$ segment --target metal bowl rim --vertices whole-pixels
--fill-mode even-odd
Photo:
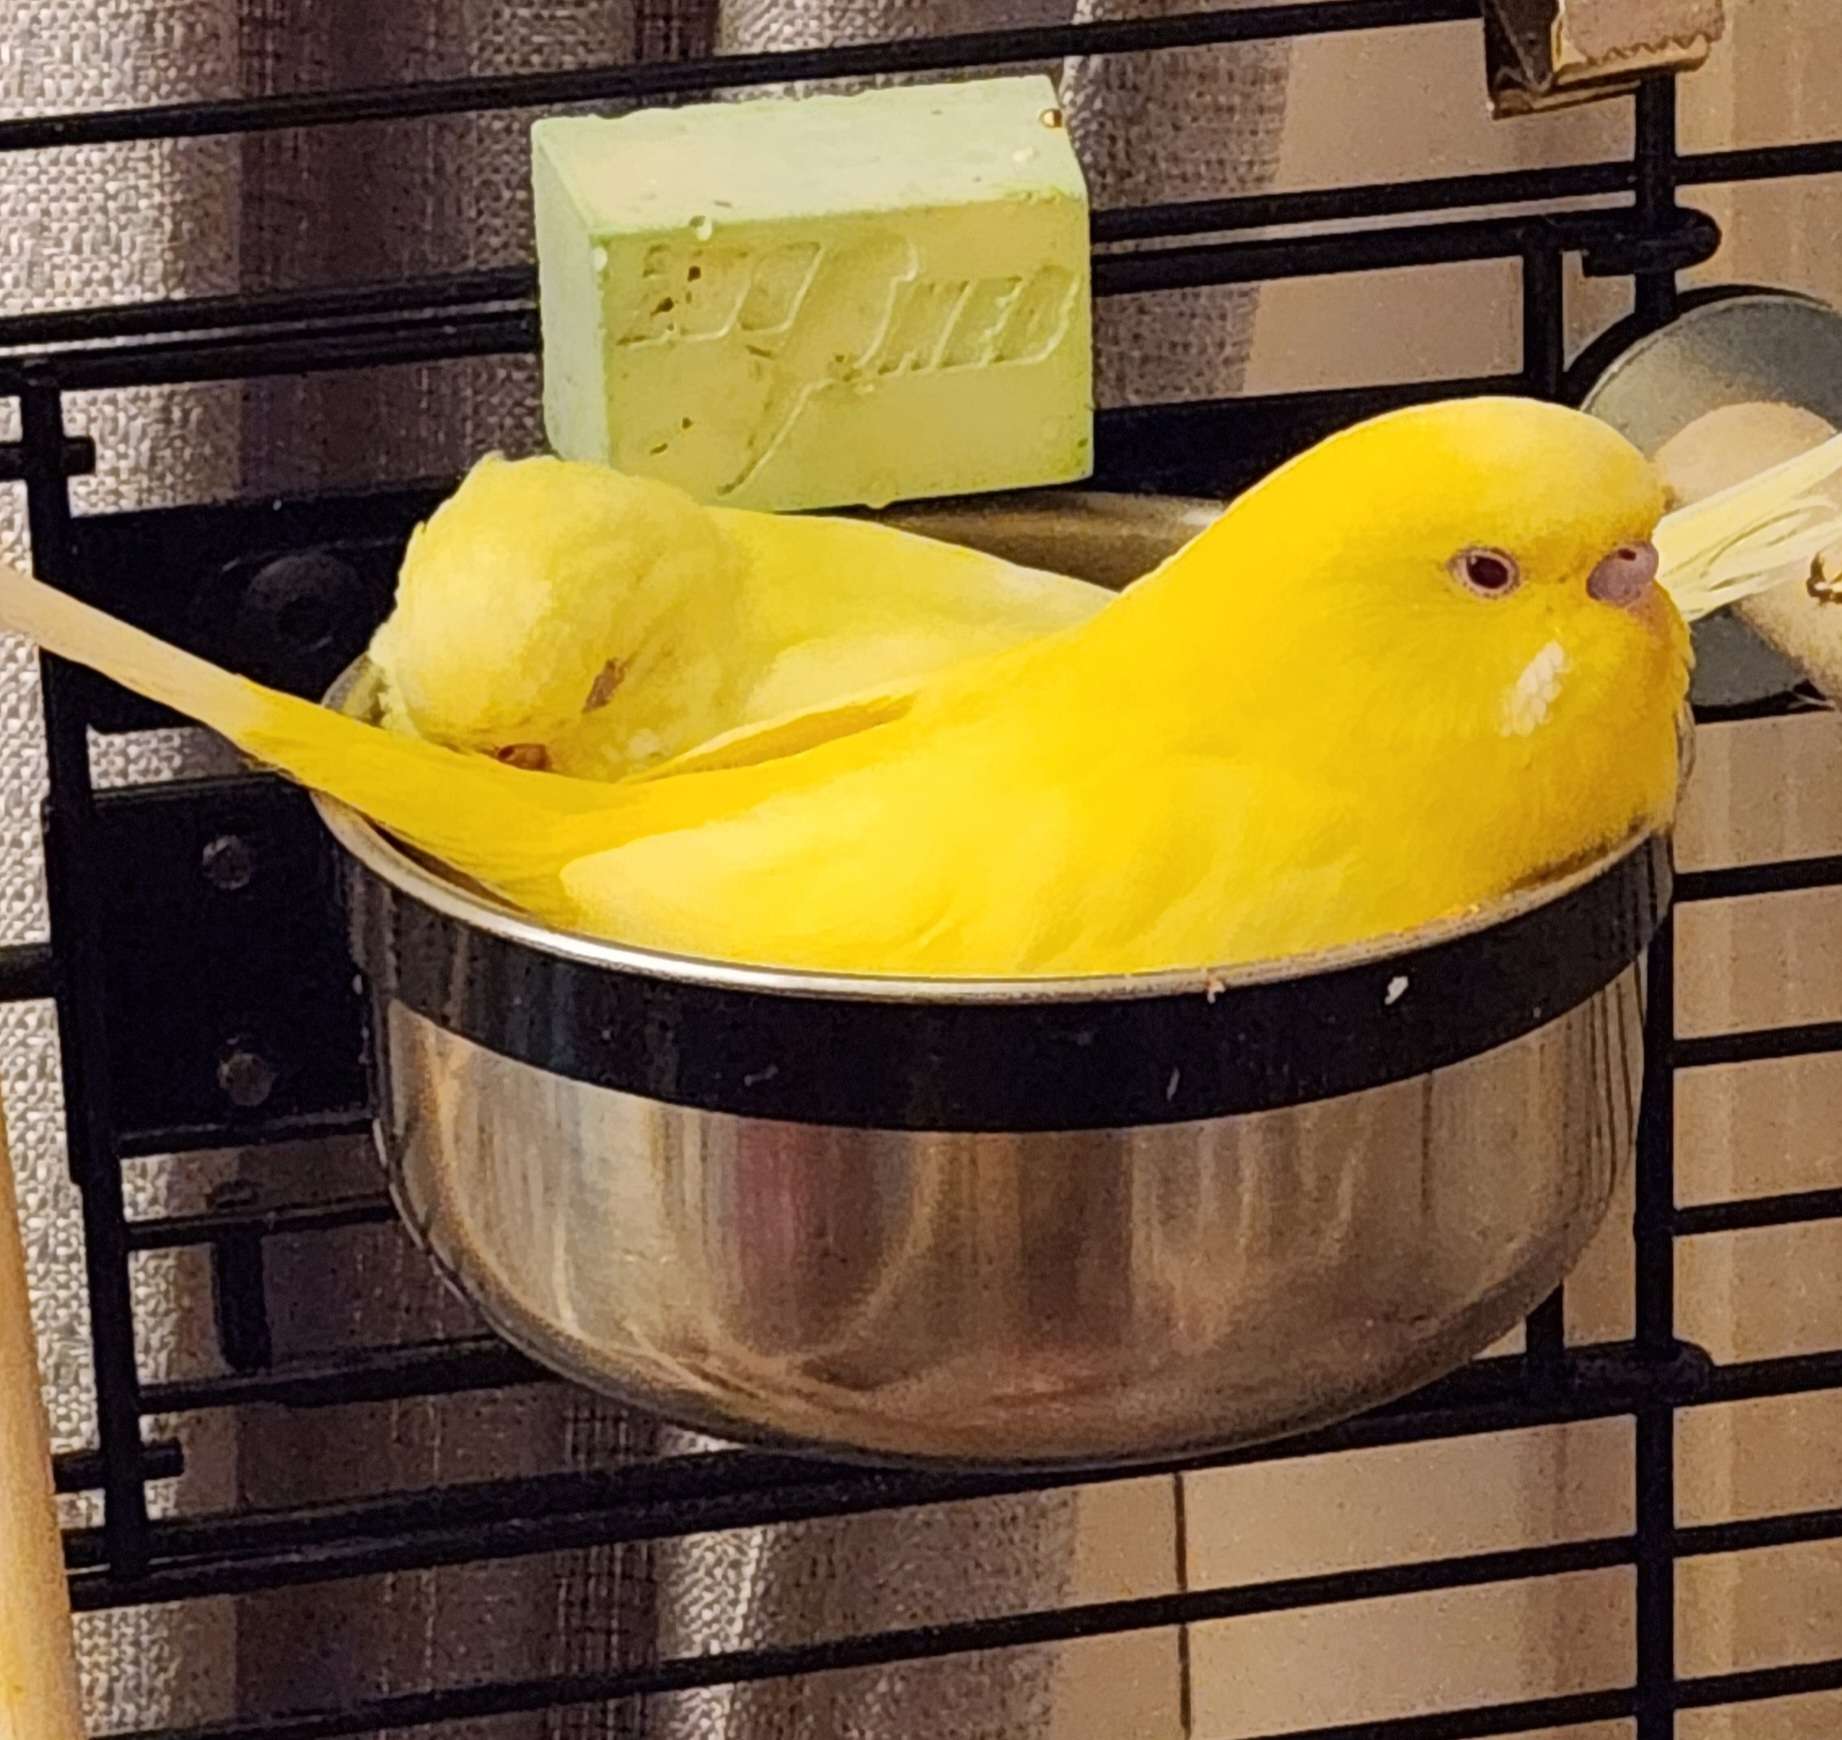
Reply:
[[[1200,994],[1214,996],[1239,989],[1319,976],[1411,956],[1426,948],[1476,934],[1550,905],[1613,870],[1657,837],[1644,829],[1573,871],[1478,908],[1379,939],[1231,967],[1166,969],[1137,974],[1010,978],[934,978],[865,974],[812,973],[664,953],[548,927],[511,909],[479,900],[426,868],[348,806],[316,792],[312,797],[336,842],[367,871],[404,895],[448,918],[509,943],[584,965],[655,979],[759,993],[836,1000],[948,1004],[1030,1004],[1107,1001]]]
[[[1063,488],[999,492],[983,497],[935,498],[906,502],[886,510],[856,509],[839,511],[835,517],[894,524],[910,518],[933,524],[951,519],[982,520],[1009,519],[1024,522],[1053,515],[1069,506],[1117,521],[1154,521],[1172,513],[1214,520],[1227,505],[1221,498],[1195,495]],[[921,532],[919,536],[938,537],[934,532]]]

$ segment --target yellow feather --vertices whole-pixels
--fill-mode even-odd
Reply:
[[[0,562],[0,628],[31,638],[47,651],[98,670],[118,683],[222,734],[249,757],[372,817],[418,848],[508,896],[541,905],[556,881],[562,834],[569,819],[606,808],[614,788],[517,770],[374,727],[242,678],[146,633]]]

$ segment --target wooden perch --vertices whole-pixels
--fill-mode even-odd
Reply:
[[[1674,496],[1682,503],[1695,501],[1813,447],[1837,432],[1832,425],[1812,412],[1788,404],[1752,401],[1719,407],[1692,422],[1657,451],[1656,462]],[[1794,663],[1828,697],[1842,703],[1842,547],[1819,562],[1809,576],[1744,599],[1732,609],[1763,641]]]
[[[53,1489],[48,1431],[30,1310],[13,1172],[0,1106],[0,1740],[81,1740],[84,1734],[73,1647],[69,1599]]]

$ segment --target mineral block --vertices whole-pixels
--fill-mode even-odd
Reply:
[[[1055,483],[1087,477],[1093,461],[1088,194],[1049,79],[1024,76],[826,96],[702,105],[611,117],[551,117],[535,124],[533,141],[547,436],[558,453],[670,481],[708,502],[773,510],[846,506]]]

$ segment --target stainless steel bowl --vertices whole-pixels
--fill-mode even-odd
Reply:
[[[1257,1441],[1330,1421],[1429,1381],[1490,1345],[1557,1283],[1601,1221],[1631,1143],[1640,1069],[1638,959],[1668,897],[1667,847],[1649,838],[1498,908],[1373,946],[1233,972],[1040,982],[897,981],[786,974],[666,957],[548,931],[445,879],[337,804],[321,807],[341,851],[352,943],[374,999],[379,1144],[402,1212],[449,1276],[503,1334],[547,1365],[664,1416],[720,1434],[882,1459],[967,1464],[1100,1464]],[[1181,543],[1212,511],[1197,503],[1078,499],[996,506],[925,524],[1030,560],[1120,581]],[[339,696],[355,712],[372,702],[362,673]]]

